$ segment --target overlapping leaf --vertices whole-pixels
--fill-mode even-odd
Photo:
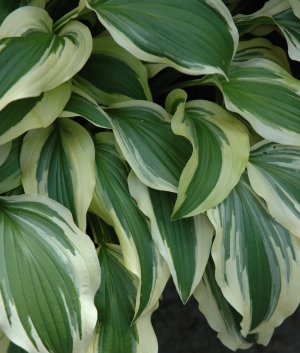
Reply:
[[[235,56],[233,60],[235,62],[240,62],[249,60],[253,58],[262,58],[270,60],[281,66],[283,68],[288,72],[291,73],[290,67],[287,56],[286,52],[280,47],[274,45],[268,40],[264,38],[256,38],[246,41],[242,41],[240,42]]]
[[[148,188],[131,172],[128,180],[130,193],[134,197],[143,213],[149,217],[151,224],[151,234],[160,252],[167,262],[178,292],[183,302],[186,303],[189,298],[198,284],[204,271],[210,252],[213,233],[213,228],[207,218],[204,214],[193,217],[171,221],[171,216],[176,198],[175,194],[156,190]]]
[[[279,143],[300,146],[300,101],[299,97],[300,91],[300,82],[291,76],[283,69],[273,62],[265,59],[251,59],[249,61],[232,65],[229,76],[230,80],[226,81],[219,75],[213,76],[215,81],[224,94],[226,108],[239,114],[245,118],[262,137]]]
[[[59,33],[59,35],[51,34],[52,21],[46,11],[37,7],[22,7],[10,14],[0,28],[0,63],[0,79],[1,83],[0,92],[0,111],[11,102],[22,98],[39,96],[44,91],[50,90],[68,80],[81,69],[90,55],[92,47],[92,38],[89,29],[81,23],[73,21],[67,24]],[[12,38],[2,38],[7,35]]]
[[[87,236],[76,227],[68,210],[56,202],[40,195],[22,195],[24,196],[0,197],[0,240],[1,244],[0,265],[0,328],[10,340],[29,352],[35,353],[58,352],[64,353],[77,352],[84,352],[91,339],[97,316],[94,304],[94,296],[100,284],[100,269],[94,246]]]
[[[208,101],[192,101],[185,104],[186,95],[184,91],[174,91],[167,97],[167,105],[171,106],[170,110],[174,110],[177,104],[177,109],[172,120],[172,128],[175,133],[185,137],[192,143],[193,149],[193,153],[185,167],[181,175],[178,188],[178,195],[171,218],[176,219],[184,217],[193,216],[206,211],[221,202],[229,193],[238,181],[241,174],[245,168],[248,159],[250,147],[248,135],[246,129],[242,123],[232,115],[216,104]]]
[[[86,5],[97,13],[99,19],[110,32],[116,42],[141,60],[159,63],[164,63],[173,67],[182,72],[190,74],[201,74],[214,73],[227,74],[230,64],[238,43],[238,34],[229,11],[221,0],[208,1],[204,0],[192,0],[185,2],[178,0],[154,0],[150,2],[146,0],[113,0],[108,2],[101,0],[86,1]]]
[[[111,122],[116,139],[127,161],[142,182],[155,189],[176,192],[181,173],[191,153],[191,145],[183,138],[175,135],[172,131],[169,117],[166,111],[161,107],[154,103],[142,101],[134,101],[116,104],[110,107],[106,111],[111,118]]]
[[[112,133],[106,132],[95,135],[96,159],[96,185],[93,198],[90,207],[90,211],[103,218],[106,222],[114,227],[119,239],[123,253],[124,263],[127,269],[137,276],[139,282],[135,307],[135,321],[142,313],[144,314],[153,307],[158,300],[161,293],[169,276],[169,271],[165,262],[158,251],[151,237],[150,227],[148,218],[140,211],[130,194],[128,188],[127,180],[128,172],[126,164],[120,157],[115,146],[115,141]]]
[[[299,18],[298,18],[300,11],[299,0],[292,1],[286,0],[272,0],[265,3],[263,8],[253,14],[245,16],[243,15],[239,15],[235,16],[235,21],[238,26],[246,23],[253,24],[258,23],[272,25],[276,25],[280,29],[286,40],[288,45],[288,52],[291,59],[295,60],[300,61],[300,33]]]
[[[45,0],[16,0],[12,1],[2,0],[0,2],[0,26],[2,23],[9,14],[20,7],[27,6],[34,6],[44,8],[45,6]]]
[[[0,349],[1,353],[28,353],[20,347],[16,345],[12,342],[5,336],[1,330],[0,331]]]
[[[215,278],[215,265],[210,257],[203,278],[199,285],[194,292],[195,297],[199,303],[199,309],[205,316],[209,324],[214,330],[218,332],[217,336],[225,346],[234,351],[238,349],[247,349],[255,342],[260,344],[267,345],[269,342],[273,333],[273,330],[265,331],[254,334],[250,334],[245,337],[244,338],[240,332],[240,323],[242,319],[241,315],[230,305],[224,297],[219,286],[218,285]]]
[[[104,110],[89,96],[81,90],[74,85],[72,88],[72,93],[70,98],[64,108],[63,112],[60,113],[59,117],[67,117],[82,116],[96,126],[106,128],[112,128],[108,117]]]
[[[117,245],[106,243],[105,239],[109,238],[111,234],[104,234],[106,229],[103,228],[99,218],[95,215],[89,214],[89,221],[93,232],[94,238],[98,240],[101,245],[98,250],[98,255],[101,268],[101,284],[95,298],[95,304],[98,310],[98,324],[95,331],[93,340],[87,352],[94,353],[104,352],[107,353],[124,352],[128,353],[145,352],[142,347],[143,342],[146,347],[146,352],[157,352],[157,344],[150,320],[150,315],[146,314],[147,318],[141,317],[131,326],[131,322],[134,315],[138,283],[138,278],[125,268],[121,247]],[[140,332],[141,321],[148,320],[148,330]],[[151,349],[154,343],[156,343],[156,349]]]
[[[70,119],[59,118],[46,129],[38,129],[32,130],[25,136],[20,159],[22,174],[22,182],[26,193],[37,193],[45,195],[61,203],[70,210],[76,223],[84,232],[86,228],[86,214],[91,201],[95,184],[95,173],[94,168],[95,152],[93,142],[88,132],[81,126]]]
[[[9,103],[5,108],[0,111],[0,143],[5,143],[19,136],[29,130],[42,127],[44,128],[50,125],[58,116],[70,98],[71,92],[71,81],[68,81],[51,90],[43,93],[39,97],[26,98]]]
[[[216,230],[216,236],[212,249],[212,254],[216,267],[216,279],[226,299],[243,318],[241,324],[243,336],[252,333],[269,330],[277,326],[288,316],[292,314],[299,304],[300,276],[300,240],[292,235],[272,218],[267,209],[265,202],[254,192],[249,183],[248,176],[244,174],[237,185],[226,199],[219,205],[207,212],[208,216]]]
[[[11,150],[12,145],[11,141],[8,142],[2,145],[0,145],[0,168],[3,163],[4,163],[8,156]]]
[[[276,221],[286,228],[292,233],[300,238],[300,180],[299,176],[300,170],[300,147],[276,144],[269,141],[263,141],[253,147],[247,168],[251,184],[256,193],[265,199],[267,203],[269,211]]]
[[[114,103],[135,99],[136,100],[147,100],[152,101],[151,93],[148,84],[148,76],[147,71],[143,64],[129,52],[117,44],[109,34],[93,39],[93,49],[92,54],[84,67],[74,78],[74,83],[93,98],[99,104],[108,106]]]
[[[21,179],[20,158],[20,154],[23,140],[23,136],[21,136],[8,143],[12,145],[8,156],[4,163],[0,167],[0,194],[11,190],[21,185]]]

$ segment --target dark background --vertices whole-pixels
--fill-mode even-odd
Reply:
[[[187,304],[183,305],[177,293],[172,280],[169,281],[163,294],[163,300],[160,300],[160,307],[152,314],[152,322],[158,340],[159,348],[159,353],[230,353],[232,351],[223,345],[217,337],[217,333],[211,329],[202,313],[198,310],[198,302],[192,296]],[[247,350],[239,350],[236,352],[255,353],[261,352],[266,353],[296,353],[300,352],[300,307],[293,315],[288,318],[276,329],[272,338],[268,346],[264,346],[255,344]]]

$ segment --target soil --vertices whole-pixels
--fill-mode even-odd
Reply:
[[[152,323],[158,339],[159,349],[159,353],[230,353],[232,351],[223,345],[217,337],[217,333],[211,329],[202,313],[198,309],[198,304],[194,297],[191,297],[187,304],[183,305],[177,293],[172,281],[169,281],[163,294],[163,300],[161,300],[159,309],[152,314]],[[248,353],[296,353],[300,352],[300,309],[297,309],[295,313],[284,321],[275,331],[273,336],[268,346],[254,345],[243,352]],[[242,352],[241,349],[236,352]]]

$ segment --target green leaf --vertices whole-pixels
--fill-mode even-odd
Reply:
[[[265,140],[252,147],[252,150],[247,168],[251,185],[256,193],[267,201],[269,211],[276,221],[289,230],[293,234],[300,237],[300,181],[299,177],[300,169],[300,147],[276,144]]]
[[[244,338],[240,332],[240,322],[242,319],[241,315],[230,305],[224,297],[216,281],[214,273],[215,273],[215,267],[211,257],[207,264],[207,266],[203,278],[199,285],[195,290],[194,295],[199,304],[199,309],[205,316],[209,324],[214,330],[218,332],[217,336],[225,346],[234,351],[238,349],[246,349],[252,346],[254,342],[265,345],[266,346],[269,342],[272,336],[274,330],[265,331],[254,334],[250,334],[245,337]]]
[[[0,167],[1,167],[7,158],[11,150],[12,144],[12,142],[10,141],[4,144],[0,145]]]
[[[300,6],[298,0],[291,1],[285,0],[272,0],[267,2],[262,9],[249,16],[245,16],[241,15],[235,16],[235,20],[238,26],[245,24],[251,24],[258,23],[276,25],[281,31],[285,38],[287,42],[288,48],[288,53],[291,59],[295,60],[300,61],[300,26],[298,17],[300,12]]]
[[[0,167],[0,194],[11,190],[21,185],[21,176],[20,161],[19,163],[20,158],[20,154],[23,140],[23,136],[21,136],[8,143],[12,145],[11,149],[7,158],[4,163]]]
[[[60,113],[59,117],[68,117],[81,116],[90,121],[93,125],[104,128],[112,128],[110,123],[109,118],[105,112],[97,103],[97,102],[77,87],[73,86],[72,89],[72,93],[70,98],[68,102],[64,108],[63,112]]]
[[[4,0],[0,0],[0,26],[2,23],[9,14],[20,7],[27,6],[34,6],[44,8],[45,6],[45,0],[9,0],[11,1]]]
[[[224,80],[222,76],[218,75],[211,78],[218,86],[224,94],[226,108],[239,114],[246,119],[259,134],[265,138],[272,141],[284,144],[295,145],[300,146],[300,101],[299,97],[300,93],[300,82],[294,78],[278,65],[271,61],[264,59],[252,59],[246,62],[233,64],[230,70],[229,81]]]
[[[0,112],[0,143],[5,143],[21,135],[26,131],[42,127],[44,128],[50,125],[57,117],[69,99],[71,94],[71,81],[68,81],[51,90],[43,93],[38,97],[26,98],[11,102],[4,108]]]
[[[236,54],[233,60],[235,62],[241,62],[249,60],[253,58],[262,58],[270,60],[281,66],[284,69],[291,74],[291,71],[289,63],[286,52],[280,47],[274,45],[268,40],[264,38],[255,38],[250,40],[244,41],[240,41]]]
[[[103,229],[101,220],[95,215],[89,213],[89,221],[95,239],[99,239],[100,246],[98,250],[98,256],[101,267],[101,284],[97,292],[95,299],[95,304],[98,310],[98,322],[92,342],[86,353],[90,352],[95,353],[102,352],[109,353],[124,352],[128,353],[145,352],[145,351],[140,349],[143,344],[147,347],[146,352],[153,352],[157,352],[157,343],[150,320],[150,316],[146,314],[149,327],[147,331],[140,332],[141,320],[144,320],[144,316],[140,318],[131,326],[131,322],[134,315],[138,283],[138,278],[125,267],[121,246],[107,243],[104,239],[109,239],[111,234],[103,234],[103,230],[106,233],[107,229]],[[156,350],[150,350],[154,340],[156,344]]]
[[[265,202],[254,192],[249,183],[248,176],[244,174],[237,185],[226,199],[218,206],[208,211],[208,216],[216,231],[216,236],[212,249],[212,254],[216,267],[216,280],[228,302],[240,313],[243,319],[241,323],[241,332],[243,336],[253,333],[269,330],[281,324],[284,319],[293,313],[299,304],[300,276],[300,239],[292,235],[272,218],[267,209]]]
[[[129,52],[117,44],[110,35],[106,34],[93,40],[93,49],[92,54],[83,68],[73,79],[75,85],[91,96],[96,102],[102,105],[108,106],[114,103],[130,100],[147,100],[152,101],[151,93],[148,84],[148,76],[147,71],[143,64]]]
[[[52,125],[45,129],[38,129],[32,130],[25,136],[20,159],[22,174],[22,182],[26,193],[38,193],[49,197],[61,203],[70,210],[76,223],[81,230],[85,231],[86,227],[86,214],[91,201],[95,184],[95,173],[94,168],[95,152],[92,139],[87,131],[80,125],[70,119],[65,119],[61,118],[56,120]]]
[[[113,133],[105,132],[96,135],[94,140],[96,151],[96,185],[93,198],[89,210],[103,219],[109,224],[113,226],[118,236],[124,257],[124,263],[127,269],[137,276],[139,283],[135,308],[135,321],[142,313],[144,314],[156,304],[169,276],[169,271],[165,262],[161,256],[154,243],[151,236],[149,221],[147,217],[139,210],[134,200],[129,193],[127,181],[128,171],[126,164],[120,157],[116,149]]]
[[[183,303],[186,303],[200,281],[206,265],[210,252],[213,233],[214,229],[204,214],[199,215],[195,217],[186,218],[174,221],[171,221],[171,216],[174,206],[176,198],[175,194],[156,190],[148,188],[131,172],[128,180],[130,193],[137,202],[139,207],[145,215],[149,217],[151,225],[151,234],[160,252],[168,264],[175,285]]]
[[[3,23],[0,29],[0,64],[0,79],[1,83],[0,92],[0,111],[11,102],[23,98],[39,96],[43,91],[47,91],[52,89],[67,81],[81,69],[90,55],[92,48],[92,38],[89,30],[86,26],[79,22],[74,21],[69,23],[60,31],[58,35],[51,34],[52,26],[52,21],[46,11],[36,7],[22,7],[10,14]]]
[[[167,64],[184,73],[198,75],[212,73],[219,73],[226,76],[238,43],[238,34],[229,11],[221,0],[208,1],[204,0],[192,0],[185,2],[178,0],[134,0],[113,0],[109,1],[101,0],[94,0],[86,3],[87,7],[92,9],[96,12],[101,23],[109,30],[115,41],[138,58],[144,61]]]
[[[191,153],[191,146],[184,138],[176,136],[172,131],[169,117],[166,111],[158,105],[150,102],[140,101],[118,103],[105,110],[109,114],[115,136],[119,146],[127,161],[131,167],[144,184],[152,188],[162,190],[176,192],[181,173]]]
[[[59,352],[63,353],[78,352],[84,352],[91,339],[97,316],[94,304],[94,296],[100,284],[100,269],[94,246],[87,236],[76,227],[68,210],[53,200],[40,195],[21,195],[23,196],[0,197],[0,313],[0,328],[10,340],[30,353],[47,352]]]
[[[191,143],[193,147],[193,152],[181,175],[178,188],[178,196],[173,210],[172,219],[193,216],[206,211],[220,203],[227,196],[238,181],[240,176],[245,169],[249,154],[250,147],[247,131],[243,124],[227,111],[216,104],[208,101],[202,101],[198,100],[189,102],[185,105],[186,93],[181,90],[172,91],[167,100],[167,104],[174,110],[177,104],[177,109],[172,120],[172,128],[174,133],[186,137]]]

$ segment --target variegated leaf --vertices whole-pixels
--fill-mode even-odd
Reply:
[[[114,103],[130,100],[147,100],[152,101],[151,93],[148,84],[148,77],[147,70],[141,62],[129,52],[117,44],[109,34],[93,39],[93,49],[92,54],[83,68],[73,79],[74,84],[88,94],[98,103],[102,105],[108,106]]]
[[[0,145],[0,167],[1,167],[7,158],[11,150],[12,144],[11,140],[10,142],[9,140],[7,143]]]
[[[23,140],[23,136],[21,136],[8,143],[12,145],[11,149],[7,158],[4,163],[0,167],[0,194],[11,190],[21,185],[21,179],[20,158],[20,154]]]
[[[239,27],[240,25],[251,24],[259,23],[269,25],[276,25],[280,30],[284,36],[287,42],[288,48],[288,53],[291,59],[295,60],[300,61],[300,33],[299,18],[295,16],[299,16],[300,5],[298,0],[293,1],[287,0],[273,0],[266,2],[263,8],[253,14],[247,16],[241,15],[235,16],[235,21]]]
[[[5,336],[1,330],[0,331],[0,352],[3,353],[28,353],[20,347],[16,345],[12,342]]]
[[[276,221],[289,230],[293,234],[300,237],[300,147],[276,144],[265,140],[252,147],[252,150],[247,168],[251,185],[256,193],[267,201],[269,211]]]
[[[229,11],[221,0],[191,0],[184,3],[180,0],[154,0],[150,2],[146,0],[112,0],[108,2],[103,0],[86,1],[86,6],[94,10],[105,27],[109,30],[115,41],[138,58],[144,61],[167,64],[182,72],[196,75],[214,73],[227,74],[238,43],[238,34]]]
[[[27,7],[19,8],[8,16],[0,29],[0,38],[6,35],[8,30],[10,38],[4,38],[0,39],[0,79],[1,83],[0,92],[0,111],[11,102],[23,98],[39,96],[42,92],[50,90],[67,81],[81,69],[89,57],[92,49],[92,39],[90,31],[86,26],[79,22],[74,21],[67,24],[58,34],[51,34],[52,21],[46,11],[37,7]],[[11,35],[11,30],[14,30],[13,37]]]
[[[169,276],[169,271],[166,264],[155,245],[151,237],[150,227],[148,218],[140,211],[134,200],[129,193],[127,181],[128,171],[126,164],[120,157],[116,149],[114,135],[108,132],[96,134],[94,139],[96,151],[96,185],[92,202],[89,210],[99,216],[114,227],[119,239],[124,258],[124,263],[127,269],[137,276],[139,280],[137,299],[135,305],[135,320],[153,307],[158,300],[161,293]]]
[[[299,304],[300,276],[300,239],[292,235],[272,218],[268,211],[265,202],[252,190],[246,172],[227,198],[218,206],[208,211],[208,216],[216,230],[216,236],[212,249],[212,254],[216,267],[216,280],[221,289],[223,294],[228,301],[242,316],[241,327],[242,336],[253,333],[269,330],[279,325],[285,318],[293,313]]]
[[[206,265],[210,252],[213,233],[214,229],[204,214],[193,217],[171,221],[171,216],[174,206],[176,198],[175,194],[156,190],[148,188],[142,183],[139,180],[133,172],[131,172],[128,179],[130,193],[134,197],[137,202],[139,207],[150,220],[152,236],[160,252],[168,264],[175,285],[183,303],[186,303],[200,281]]]
[[[16,0],[10,1],[4,0],[0,0],[0,26],[7,16],[12,12],[20,7],[27,6],[34,6],[42,8],[46,7],[45,6],[45,0]]]
[[[278,46],[273,45],[270,41],[264,38],[256,38],[249,40],[240,42],[235,56],[233,60],[235,62],[241,62],[249,60],[253,58],[262,58],[270,60],[281,66],[284,69],[291,74],[291,71],[286,52],[282,48]]]
[[[74,85],[72,88],[72,93],[70,98],[68,102],[65,106],[63,111],[58,115],[61,117],[68,117],[81,116],[90,121],[93,125],[104,128],[112,128],[110,123],[109,118],[105,112],[97,103],[97,102],[81,90]]]
[[[132,342],[131,346],[132,350],[123,351],[123,346],[119,352],[134,353],[158,353],[158,344],[156,336],[151,323],[151,316],[153,312],[158,308],[158,303],[150,309],[148,312],[137,320],[132,327],[134,327],[135,331],[135,337],[138,337],[138,342]],[[103,333],[104,328],[97,324],[94,333],[92,340],[85,353],[103,353],[103,343],[101,340]],[[110,342],[109,348],[110,350],[112,346],[111,342]],[[120,337],[118,337],[118,341],[120,341]],[[114,353],[117,351],[110,351]],[[105,349],[108,349],[106,345]]]
[[[94,304],[94,296],[100,284],[100,269],[93,243],[89,239],[86,235],[75,226],[70,213],[66,208],[54,201],[41,195],[21,195],[23,196],[0,197],[1,210],[0,215],[0,284],[0,328],[10,340],[30,353],[66,352],[84,352],[91,339],[97,316]]]
[[[219,286],[218,285],[215,278],[215,267],[211,257],[208,261],[206,269],[203,278],[193,294],[199,303],[199,309],[205,316],[209,324],[214,330],[218,332],[217,336],[225,346],[234,351],[238,349],[246,349],[252,346],[253,343],[257,342],[266,346],[269,342],[272,336],[274,330],[264,331],[254,334],[250,334],[245,337],[244,338],[240,332],[240,323],[242,319],[241,315],[230,305],[224,297]]]
[[[134,315],[138,283],[138,278],[125,267],[122,251],[122,248],[118,245],[106,243],[105,239],[109,238],[110,234],[100,234],[104,231],[99,218],[95,215],[89,214],[89,222],[91,226],[94,237],[99,240],[100,246],[98,250],[98,255],[101,268],[101,285],[97,292],[95,299],[95,304],[98,310],[98,322],[92,342],[87,352],[96,353],[104,352],[109,353],[124,352],[129,353],[144,352],[157,352],[157,341],[152,328],[150,318],[151,314],[143,316],[132,325],[131,322]],[[148,320],[148,331],[140,332],[141,321]],[[154,341],[156,344],[156,350],[151,349]],[[141,348],[143,343],[146,347],[146,351]]]
[[[60,118],[46,129],[38,129],[32,130],[25,136],[20,159],[22,174],[22,182],[26,193],[37,193],[45,195],[61,203],[70,210],[76,223],[81,230],[85,231],[86,227],[86,214],[91,201],[95,184],[95,173],[94,168],[95,152],[92,139],[87,131],[77,123],[69,119],[64,119]]]
[[[127,161],[142,182],[154,189],[177,192],[178,182],[183,169],[189,158],[191,153],[191,146],[186,139],[175,135],[172,131],[169,117],[166,111],[158,105],[150,102],[140,101],[135,101],[131,102],[126,102],[113,105],[106,110],[110,118],[114,133],[119,146]]]
[[[42,127],[44,128],[50,125],[55,120],[70,98],[71,92],[71,81],[68,81],[51,90],[43,93],[38,97],[26,98],[9,103],[5,108],[0,111],[0,143],[4,143],[17,137],[29,130]]]
[[[216,104],[208,101],[192,101],[185,104],[184,99],[186,95],[184,91],[174,91],[167,97],[167,104],[173,107],[178,106],[176,111],[172,120],[172,128],[174,133],[186,137],[191,143],[193,147],[193,152],[181,175],[178,188],[178,196],[173,210],[172,219],[193,216],[206,211],[220,203],[227,196],[238,181],[240,176],[245,169],[249,154],[250,149],[248,136],[246,128],[241,122],[228,112]]]
[[[226,108],[239,114],[245,118],[262,137],[279,143],[300,146],[300,82],[294,78],[287,72],[278,65],[271,61],[264,59],[252,59],[246,62],[233,64],[230,70],[229,81],[224,80],[221,75],[217,75],[212,78],[224,94]]]

